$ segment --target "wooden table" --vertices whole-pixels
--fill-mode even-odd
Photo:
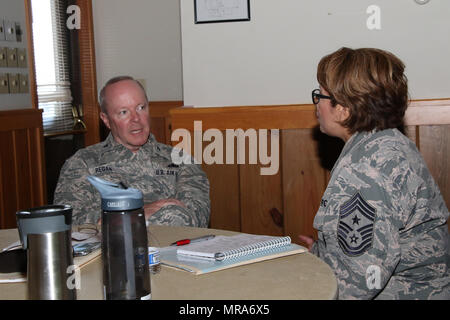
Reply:
[[[335,299],[337,295],[337,282],[332,270],[328,265],[310,253],[303,253],[210,273],[199,275],[162,266],[160,273],[151,276],[151,291],[153,300],[269,300],[326,299]],[[195,237],[207,234],[233,235],[237,232],[213,229],[183,227],[149,226],[149,246],[160,247],[166,246],[179,239]],[[81,287],[77,292],[77,298],[83,300],[96,300],[103,299],[102,269],[101,255],[81,268]],[[13,299],[26,299],[26,283],[0,284],[0,300]],[[17,229],[0,230],[0,249],[19,239]]]

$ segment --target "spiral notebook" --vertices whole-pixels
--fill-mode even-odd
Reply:
[[[207,273],[257,262],[300,253],[308,251],[304,247],[291,243],[290,237],[277,237],[260,235],[244,234],[240,234],[235,236],[216,236],[214,239],[195,243],[179,247],[175,247],[161,248],[161,264],[198,274]]]

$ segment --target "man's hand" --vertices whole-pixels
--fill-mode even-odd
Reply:
[[[170,198],[171,199],[166,199],[158,200],[154,202],[150,203],[144,205],[145,218],[147,221],[149,217],[162,208],[169,205],[175,205],[180,206],[186,208],[186,205],[180,201],[179,200]]]
[[[149,217],[162,208],[169,205],[175,205],[180,206],[186,208],[186,205],[180,201],[176,199],[168,198],[170,199],[165,199],[154,201],[156,202],[149,203],[144,205],[145,220],[148,220]],[[97,222],[97,226],[101,228],[101,217]]]

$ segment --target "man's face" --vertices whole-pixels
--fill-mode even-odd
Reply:
[[[145,94],[138,84],[131,80],[123,80],[108,86],[105,93],[105,97],[107,101],[106,113],[101,112],[100,116],[103,121],[110,130],[116,142],[120,143],[133,152],[138,151],[141,146],[147,142],[150,132],[150,122],[148,104]]]

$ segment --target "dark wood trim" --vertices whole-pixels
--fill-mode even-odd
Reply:
[[[227,107],[196,108],[186,107],[170,110],[172,125],[172,129],[183,128],[193,131],[194,121],[198,120],[202,120],[202,129],[216,128],[220,130],[224,130],[230,128],[239,128],[246,129],[250,128],[259,129],[265,128],[272,129],[313,128],[317,123],[315,116],[315,107],[312,105],[282,105],[278,106],[249,106]]]
[[[149,101],[150,125],[150,129],[153,134],[158,141],[166,144],[170,144],[171,130],[171,121],[170,110],[184,106],[183,105],[183,101]]]
[[[46,186],[46,178],[42,118],[42,110],[38,109],[23,109],[17,110],[0,111],[0,146],[2,151],[0,159],[0,228],[16,228],[15,211],[32,207],[41,206],[47,203]]]
[[[170,110],[172,125],[172,129],[183,128],[193,132],[194,121],[198,120],[202,120],[202,129],[216,128],[222,130],[234,128],[275,129],[307,129],[314,128],[318,123],[315,114],[315,106],[311,104],[304,105],[255,106],[219,107],[200,108],[184,107]],[[418,100],[412,101],[406,112],[405,119],[406,125],[413,125],[450,124],[450,99],[434,99],[432,100]]]
[[[153,117],[166,117],[170,116],[170,110],[176,108],[182,107],[184,102],[182,101],[176,100],[178,101],[150,101],[149,104],[149,108],[150,116]]]
[[[406,113],[405,118],[405,124],[410,126],[433,125],[441,125],[450,124],[450,98],[448,99],[418,100],[412,101]]]
[[[0,111],[0,131],[8,131],[24,129],[31,128],[38,128],[42,129],[42,109],[20,109],[18,110],[10,110]]]
[[[31,97],[31,101],[33,109],[38,109],[38,103],[37,90],[35,69],[34,52],[32,25],[31,0],[24,0],[25,8],[26,23],[27,37],[27,46],[28,44],[27,52],[29,76],[29,90]]]
[[[100,142],[100,125],[99,108],[97,98],[97,90],[96,67],[95,53],[94,30],[92,11],[92,0],[77,0],[76,3],[81,9],[81,27],[78,31],[80,62],[81,86],[82,103],[84,116],[84,122],[87,128],[87,132],[85,135],[85,145],[88,146]]]

